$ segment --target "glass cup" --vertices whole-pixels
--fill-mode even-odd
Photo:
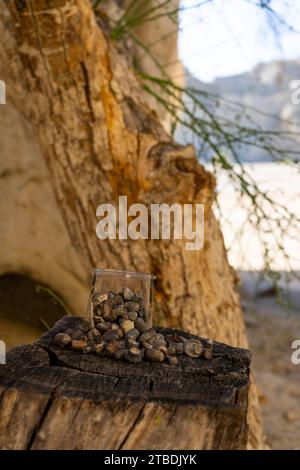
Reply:
[[[154,275],[139,272],[108,269],[94,269],[93,276],[89,307],[92,325],[102,322],[119,323],[125,320],[135,321],[141,318],[144,322],[147,329],[152,327],[152,311],[151,313],[153,294],[153,283],[155,279]]]

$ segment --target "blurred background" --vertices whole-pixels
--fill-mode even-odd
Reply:
[[[216,214],[220,220],[230,262],[238,272],[240,290],[262,408],[267,437],[273,448],[300,448],[300,367],[291,363],[292,341],[300,338],[300,200],[299,145],[300,99],[295,99],[300,75],[300,1],[212,0],[157,1],[158,15],[136,12],[125,24],[132,32],[127,41],[146,83],[152,83],[155,91],[149,97],[149,103],[162,117],[165,127],[180,143],[193,143],[201,162],[215,174],[217,182]],[[26,120],[8,103],[0,106],[0,176],[1,180],[0,217],[0,337],[7,342],[8,347],[33,340],[65,313],[81,314],[85,311],[89,293],[89,280],[72,245],[54,197],[46,166],[32,130]],[[128,2],[95,1],[95,9],[102,7],[112,19],[123,17]],[[158,105],[156,98],[157,93],[162,100]]]
[[[291,164],[287,160],[299,161],[299,142],[300,104],[293,103],[292,94],[300,77],[299,27],[300,21],[300,1],[276,1],[266,2],[266,7],[259,11],[259,2],[243,1],[239,0],[206,2],[186,1],[180,2],[185,8],[180,14],[179,52],[184,68],[186,83],[192,87],[220,97],[220,114],[226,121],[229,112],[233,118],[239,103],[242,107],[240,122],[247,124],[252,121],[257,129],[265,129],[277,133],[275,146],[281,149],[279,153],[254,145],[243,145],[236,148],[244,170],[263,193],[268,195],[276,204],[272,204],[261,198],[260,203],[268,217],[261,223],[249,198],[235,183],[226,170],[216,170],[218,185],[218,210],[230,262],[238,271],[240,280],[239,284],[249,340],[254,358],[255,375],[261,394],[260,398],[267,437],[273,448],[300,448],[300,413],[298,404],[300,396],[300,368],[290,362],[292,340],[300,338],[300,227],[298,221],[300,217],[300,176],[298,164]],[[193,140],[200,149],[199,139],[184,129],[179,134],[183,141]],[[232,158],[236,171],[240,171],[240,165]],[[282,135],[282,131],[295,132],[293,136]],[[228,108],[232,101],[234,110]]]

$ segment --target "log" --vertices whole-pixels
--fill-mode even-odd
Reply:
[[[0,449],[172,449],[245,449],[247,441],[247,418],[248,396],[250,384],[249,374],[251,358],[249,351],[214,342],[212,359],[199,358],[195,359],[183,355],[179,357],[179,366],[145,362],[133,364],[91,354],[87,355],[70,350],[62,349],[53,343],[54,334],[79,325],[80,317],[64,317],[34,344],[19,346],[9,351],[6,365],[0,367]],[[161,333],[179,334],[187,338],[198,338],[205,344],[206,340],[179,330],[158,328]]]

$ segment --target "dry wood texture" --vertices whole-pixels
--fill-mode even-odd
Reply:
[[[0,449],[245,449],[247,441],[247,414],[249,383],[250,353],[246,350],[232,347],[216,342],[213,348],[214,357],[211,361],[180,356],[178,366],[148,363],[132,364],[101,357],[63,350],[53,344],[52,339],[56,333],[75,326],[79,318],[65,317],[35,344],[17,347],[9,353],[7,365],[0,368]],[[187,338],[196,336],[180,331]],[[160,328],[163,333],[174,331]]]
[[[17,0],[8,2],[0,0],[0,54],[1,58],[0,73],[6,81],[9,98],[27,117],[34,127],[50,172],[52,184],[72,242],[88,267],[130,268],[155,273],[158,279],[156,301],[156,322],[161,325],[182,328],[238,347],[248,347],[239,300],[234,288],[235,276],[228,263],[220,229],[212,210],[214,195],[214,179],[198,162],[192,146],[183,147],[174,143],[163,129],[156,115],[147,107],[141,86],[132,69],[122,45],[111,41],[105,19],[96,21],[90,0]],[[194,252],[185,250],[184,240],[107,240],[99,242],[95,235],[96,207],[103,202],[117,202],[119,195],[128,195],[128,203],[138,202],[148,205],[152,203],[205,203],[205,244],[202,250]],[[253,403],[250,407],[250,447],[262,446],[261,425],[253,388]]]

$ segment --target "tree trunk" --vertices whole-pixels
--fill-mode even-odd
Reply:
[[[93,355],[87,356],[55,346],[53,339],[56,333],[79,326],[81,319],[77,317],[65,317],[35,344],[18,347],[9,353],[8,364],[0,369],[0,449],[114,449],[245,449],[247,441],[247,408],[248,400],[250,355],[248,351],[217,343],[213,345],[213,357],[210,361],[200,358],[194,359],[179,355],[179,366],[148,363],[133,364]],[[164,334],[180,334],[188,338],[199,338],[177,330],[159,329]]]
[[[144,16],[147,20],[138,25],[138,21],[129,28],[129,34],[126,35],[126,46],[129,50],[131,60],[140,71],[150,76],[163,79],[169,78],[178,87],[183,88],[185,83],[185,74],[183,66],[179,58],[178,49],[178,18],[179,14],[180,0],[170,0],[159,3],[155,0],[135,0],[134,3],[130,0],[122,0],[120,3],[115,0],[107,0],[104,2],[100,2],[96,10],[96,15],[105,15],[114,25],[120,20],[127,11],[129,20],[131,16],[132,23],[139,18]],[[145,94],[144,98],[146,99],[149,106],[157,112],[161,124],[169,133],[172,126],[173,117],[162,104],[150,94]],[[159,87],[153,83],[152,87],[152,91],[168,102],[173,102],[175,106],[179,103],[176,99],[172,98]],[[156,17],[150,21],[149,18]],[[160,3],[161,7],[157,8]]]
[[[95,267],[123,268],[155,273],[157,277],[155,322],[165,326],[182,328],[238,347],[248,347],[238,296],[234,290],[235,274],[228,264],[220,228],[213,214],[214,178],[198,163],[192,146],[183,147],[174,143],[162,128],[156,115],[146,106],[140,84],[129,65],[125,51],[120,43],[116,44],[109,39],[106,24],[96,20],[89,0],[18,0],[7,2],[0,0],[1,9],[0,30],[2,37],[0,48],[2,77],[6,80],[9,97],[34,125],[41,147],[49,168],[56,197],[68,229],[71,240],[88,269]],[[205,247],[199,251],[185,251],[185,240],[98,240],[95,231],[97,205],[106,202],[118,202],[119,195],[128,195],[128,204],[139,202],[144,204],[159,203],[205,204]],[[256,403],[250,405],[250,446],[262,446],[261,426]]]

